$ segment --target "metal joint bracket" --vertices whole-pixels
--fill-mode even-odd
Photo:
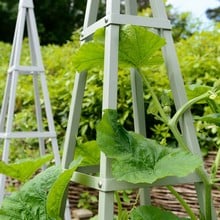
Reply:
[[[112,20],[110,15],[106,15],[106,16],[100,19],[91,25],[87,27],[87,28],[83,30],[81,34],[80,41],[83,41],[94,34],[96,30],[101,29],[99,28],[103,28],[111,24],[112,24],[114,23],[110,21]]]
[[[201,179],[194,173],[184,177],[168,177],[161,179],[157,181],[152,184],[143,183],[139,183],[135,184],[123,181],[118,181],[113,178],[103,178],[99,177],[97,184],[98,188],[96,188],[100,191],[105,192],[109,192],[126,189],[134,189],[150,187],[155,186],[174,185],[179,185],[184,183],[188,183],[191,184],[196,182],[197,183],[201,182]]]
[[[197,183],[201,182],[201,180],[198,176],[198,175],[194,173],[184,177],[169,177],[161,179],[152,184],[141,183],[135,184],[123,181],[118,181],[113,178],[105,178],[94,176],[92,176],[88,174],[75,171],[72,178],[72,181],[98,190],[104,192],[111,192],[119,190],[128,189],[132,189],[148,187],[156,186],[171,185],[175,184],[177,185],[185,183]]]

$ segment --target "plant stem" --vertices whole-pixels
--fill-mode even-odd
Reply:
[[[139,69],[139,72],[141,75],[145,84],[150,92],[152,96],[154,102],[156,106],[156,107],[158,110],[162,119],[164,122],[164,123],[168,124],[168,119],[158,99],[151,86],[150,85],[150,84],[144,75],[144,73],[143,75]]]
[[[189,152],[190,152],[190,151],[184,141],[181,134],[180,133],[177,128],[173,127],[170,125],[169,127],[174,136],[178,143],[181,148]],[[196,171],[199,176],[204,183],[206,185],[210,185],[211,183],[210,179],[209,179],[204,170],[201,166],[200,168],[196,169]]]
[[[192,105],[200,101],[209,97],[211,93],[207,92],[203,94],[190,100],[184,104],[181,108],[180,107],[171,119],[170,118],[169,124],[172,126],[177,125],[178,122],[180,118],[186,111],[190,109]]]
[[[115,192],[115,196],[118,207],[118,215],[120,216],[122,212],[122,205],[120,197],[118,192],[116,190]]]
[[[211,182],[205,171],[203,167],[198,167],[200,168],[196,169],[196,172],[202,181],[203,181],[205,189],[205,208],[206,220],[212,219],[211,218],[212,213],[211,210]],[[184,141],[180,133],[177,129],[178,128],[172,127],[170,124],[170,128],[175,137],[178,142],[179,146],[188,151],[190,151],[189,150]]]
[[[197,218],[190,207],[189,206],[181,196],[173,187],[169,185],[168,187],[167,185],[167,188],[176,198],[180,203],[185,210],[189,216],[191,220],[197,220]]]
[[[173,125],[177,125],[179,119],[186,111],[190,109],[192,105],[202,100],[206,99],[210,97],[210,91],[207,91],[207,92],[190,100],[184,104],[181,108],[178,109],[174,116],[173,116],[169,122],[169,124]],[[219,91],[215,92],[216,96],[220,93],[220,89]],[[209,100],[212,101],[213,104],[213,100]]]
[[[173,126],[169,124],[168,125],[168,126],[173,134],[178,143],[180,147],[188,152],[190,152],[190,151],[182,137],[182,136],[177,127],[178,126]]]
[[[213,178],[215,179],[211,179],[213,183],[215,183],[220,182],[220,178]]]
[[[213,100],[210,99],[207,101],[210,107],[214,114],[215,113],[220,113],[220,108],[218,104],[217,106],[217,103]]]
[[[191,106],[197,102],[207,98],[210,96],[210,92],[207,92],[189,101],[182,106],[170,120],[167,117],[155,93],[150,84],[144,75],[139,71],[142,77],[144,82],[151,94],[154,102],[157,108],[164,123],[167,124],[181,148],[189,152],[190,152],[182,136],[177,127],[177,123],[180,118]],[[205,187],[205,200],[206,220],[212,219],[211,218],[212,214],[211,209],[211,182],[209,178],[203,168],[204,167],[199,167],[196,171],[196,172],[203,182]],[[193,213],[189,206],[185,207],[188,211],[189,213]],[[185,201],[181,199],[181,203],[184,207],[185,205]],[[169,186],[173,193],[177,194],[173,188]],[[216,94],[220,92],[219,90]],[[178,197],[179,202],[180,198]]]
[[[214,163],[212,164],[211,171],[211,181],[213,181],[216,177],[217,171],[220,165],[220,148],[219,148],[216,156],[215,159]]]
[[[140,191],[138,191],[135,199],[134,204],[133,206],[136,207],[138,203],[138,201],[140,197]]]

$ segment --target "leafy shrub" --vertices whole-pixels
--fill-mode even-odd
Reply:
[[[71,40],[62,46],[50,45],[42,47],[43,60],[46,71],[47,80],[56,129],[58,136],[59,145],[62,146],[68,119],[69,107],[71,100],[71,95],[74,82],[75,70],[73,66],[74,60],[73,56],[75,52],[79,47],[79,32],[75,32]],[[218,80],[220,66],[219,53],[219,49],[220,41],[217,27],[215,31],[198,33],[187,39],[179,41],[176,45],[177,51],[184,80],[187,85],[192,84],[207,85],[212,86]],[[83,105],[79,130],[79,142],[95,139],[95,128],[101,117],[102,89],[102,73],[98,71],[89,73],[83,101]],[[20,81],[18,88],[19,94],[16,101],[15,122],[14,122],[16,130],[28,130],[37,128],[34,119],[34,106],[31,79],[26,78]],[[129,130],[133,130],[133,124],[132,101],[130,85],[130,72],[119,70],[118,103],[118,111],[120,118],[120,122]],[[173,141],[168,132],[166,135],[166,129],[147,111],[151,102],[151,97],[145,88],[145,98],[147,133],[149,137],[155,136],[159,141],[166,139],[165,141]],[[202,146],[212,146],[220,143],[220,133],[219,128],[213,129],[213,125],[207,122],[196,121],[196,127]],[[157,68],[144,69],[148,72],[150,81],[158,95],[162,96],[163,92],[169,89],[169,85],[164,64]],[[0,100],[3,96],[7,69],[9,61],[11,46],[8,44],[0,43],[0,48],[1,52],[0,57]],[[195,105],[192,110],[193,114],[201,116],[211,111],[205,103]],[[22,63],[28,63],[29,59],[27,47],[27,41],[25,41],[22,58]],[[27,149],[35,148],[37,142],[32,140],[27,145]],[[24,146],[23,142],[16,142],[15,146],[19,145]],[[163,131],[161,136],[157,134],[162,127]],[[43,125],[47,128],[46,119]]]
[[[157,92],[161,97],[161,105],[147,78],[150,78],[150,74],[146,78],[141,71],[140,73],[151,96],[147,93],[147,104],[148,114],[153,114],[167,125],[172,132],[179,146],[186,151],[181,151],[170,148],[164,148],[155,141],[132,132],[128,132],[118,123],[116,110],[106,110],[101,122],[97,128],[97,143],[103,152],[110,158],[114,159],[113,168],[113,175],[116,179],[136,183],[138,177],[138,182],[146,182],[151,183],[166,176],[184,176],[188,173],[197,168],[198,174],[204,182],[206,190],[206,212],[205,214],[207,219],[211,219],[211,187],[216,181],[215,175],[219,164],[217,158],[212,169],[212,175],[212,179],[205,175],[204,171],[200,163],[201,159],[190,153],[178,129],[178,119],[195,103],[204,104],[202,101],[208,102],[213,114],[202,116],[198,115],[197,118],[202,121],[218,125],[220,109],[215,99],[219,93],[219,85],[215,83],[215,87],[211,89],[207,86],[192,86],[186,91],[189,91],[188,95],[192,95],[196,96],[184,105],[171,118],[171,106],[172,102],[169,95],[170,93],[164,90],[167,86],[157,89],[158,84],[157,81],[152,80],[154,86]],[[127,37],[132,41],[133,36],[132,31],[139,34],[147,31],[143,28],[139,28],[139,32],[134,30],[138,27],[126,26],[121,29],[119,53],[119,63],[126,66],[131,64],[137,68],[142,67],[147,63],[137,58],[137,54],[146,53],[146,51],[150,53],[153,52],[164,45],[164,40],[157,40],[158,36],[150,32],[143,36],[145,41],[149,42],[149,36],[154,35],[150,40],[154,39],[154,46],[150,51],[143,48],[136,44],[136,48],[132,46],[132,50],[134,50],[134,56],[127,56]],[[51,201],[47,207],[49,211],[54,217],[60,215],[60,212],[55,213],[62,205],[62,196],[65,190],[66,185],[71,177],[75,167],[60,175],[59,180],[54,183],[54,187],[50,190],[47,201]],[[91,86],[90,82],[95,78],[97,83],[102,81],[98,70],[97,73],[92,72],[89,74],[87,87]],[[151,56],[147,53],[143,59],[149,63],[161,63],[157,56]],[[196,217],[181,199],[177,193],[176,196],[192,219],[196,219]],[[128,173],[123,173],[121,167],[128,164],[135,174],[136,178]],[[86,90],[89,102],[95,96],[97,89],[91,96],[91,90]],[[13,202],[21,194],[15,194],[5,202]],[[182,159],[181,167],[174,167],[178,170],[173,170],[173,164]],[[166,130],[161,126],[155,126],[154,133],[158,135],[157,129]],[[59,194],[56,206],[51,206],[56,198],[59,191]],[[141,171],[143,171],[143,165],[146,170],[145,174],[138,172],[141,164]],[[147,68],[146,71],[150,73],[159,71]],[[86,132],[81,134],[81,138],[85,134],[88,140],[90,136]],[[143,161],[151,162],[151,166],[146,167],[146,165]],[[155,172],[159,168],[157,173],[148,172],[151,167]],[[191,163],[184,157],[188,154]],[[170,168],[164,170],[164,163]],[[167,187],[174,194],[172,186]],[[169,167],[167,161],[173,160]],[[150,99],[154,100],[155,109]],[[163,134],[162,137],[166,139],[169,135],[167,136]],[[84,52],[85,61],[85,63],[87,58]],[[122,75],[128,73],[122,71]],[[89,131],[88,127],[86,127],[85,131]],[[61,192],[59,186],[63,186]],[[75,63],[78,62],[72,57]],[[28,188],[28,184],[23,187]],[[3,211],[3,215],[8,213]],[[124,211],[120,214],[124,216]],[[154,150],[150,149],[153,145]],[[137,212],[135,215],[142,214]],[[149,155],[153,155],[152,159]],[[147,179],[145,175],[149,175]],[[82,106],[86,109],[87,106]],[[153,121],[152,125],[156,124]],[[91,63],[91,56],[89,58]],[[18,211],[20,213],[20,206]],[[48,214],[44,212],[43,215]]]
[[[185,40],[181,40],[177,45],[178,56],[180,61],[180,66],[184,77],[187,84],[199,84],[208,85],[212,86],[213,84],[219,76],[220,62],[219,51],[220,49],[219,44],[220,42],[218,29],[216,27],[216,30],[209,32],[204,31],[200,33],[196,34],[189,38]]]
[[[210,32],[202,32],[194,35],[186,40],[182,40],[176,45],[181,68],[184,79],[187,85],[193,84],[205,86],[217,86],[220,82],[220,55],[219,57],[220,46],[219,48],[220,43],[218,26],[216,26],[216,29]],[[219,146],[220,140],[220,128],[213,124],[199,120],[195,122],[198,136],[200,142],[203,147],[208,147]],[[199,103],[193,107],[192,111],[194,115],[198,115],[200,116],[208,114],[213,111],[207,105],[207,103]],[[216,99],[217,103],[220,103],[220,99]]]

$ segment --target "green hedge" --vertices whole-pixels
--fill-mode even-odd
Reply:
[[[219,28],[219,24],[214,31],[208,32],[202,32],[198,34],[195,34],[191,37],[189,39],[180,41],[176,46],[177,48],[180,65],[185,82],[187,85],[194,84],[205,85],[212,86],[220,84],[220,47]],[[216,147],[220,147],[220,128],[216,125],[200,121],[195,121],[196,128],[200,143],[203,148]],[[202,116],[211,113],[211,109],[204,103],[198,103],[192,110],[193,114]],[[219,105],[220,103],[219,97],[217,101]]]
[[[46,70],[46,75],[54,118],[60,147],[62,147],[67,124],[69,108],[74,81],[75,71],[73,67],[73,55],[79,46],[78,32],[73,35],[72,40],[62,46],[50,45],[42,47],[43,60]],[[182,40],[176,44],[179,59],[182,72],[186,85],[193,84],[207,85],[211,86],[219,80],[220,72],[220,59],[219,55],[220,47],[220,40],[217,26],[215,31],[207,32],[203,32],[195,34],[186,40]],[[101,117],[102,89],[102,72],[98,70],[89,73],[86,87],[79,132],[79,142],[90,140],[95,138],[95,128]],[[18,130],[25,130],[36,129],[36,124],[34,118],[34,112],[31,77],[25,76],[20,78],[18,89],[18,96],[16,101],[15,128]],[[118,110],[121,122],[128,129],[133,129],[132,101],[130,83],[130,73],[125,71],[119,70]],[[196,128],[200,142],[203,147],[217,146],[220,142],[220,129],[211,123],[208,127],[206,122],[196,121]],[[145,90],[145,101],[147,117],[146,122],[148,136],[154,137],[160,141],[164,139],[172,142],[172,138],[165,126],[160,124],[152,115],[147,113],[147,110],[151,101],[149,94]],[[158,95],[161,96],[164,90],[169,89],[169,83],[167,79],[165,67],[163,65],[158,68],[147,69],[148,75]],[[10,55],[11,45],[0,42],[0,98],[1,100],[4,92],[6,74]],[[202,115],[210,112],[210,110],[204,102],[195,106],[192,110],[195,115]],[[25,41],[21,62],[28,65],[29,59],[27,45]],[[28,149],[32,149],[37,144],[30,140],[28,143]],[[15,146],[19,146],[19,142],[16,142]],[[45,120],[45,128],[47,124]]]

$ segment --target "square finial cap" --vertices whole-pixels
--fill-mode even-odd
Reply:
[[[33,2],[33,0],[20,0],[19,5],[19,9],[20,7],[25,8],[33,8],[34,7]]]

